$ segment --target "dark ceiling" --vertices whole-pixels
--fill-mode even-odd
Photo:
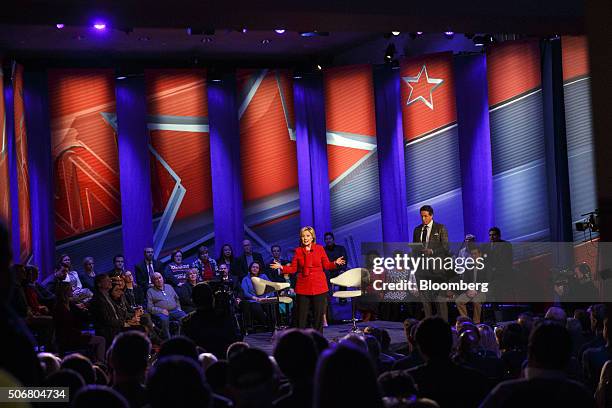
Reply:
[[[23,0],[3,5],[0,16],[0,53],[27,58],[84,58],[155,59],[190,58],[256,60],[289,60],[344,52],[381,37],[390,31],[440,33],[449,29],[459,33],[515,33],[529,35],[576,34],[584,32],[584,1],[564,0],[516,0],[500,2],[477,0],[459,2],[450,0],[436,1],[374,1],[358,0],[297,2],[293,1],[219,1],[211,2],[191,0],[142,1],[126,0],[121,1]],[[103,33],[93,30],[90,25],[97,18],[103,18],[110,27]],[[313,30],[329,32],[328,36],[306,38],[297,32]],[[281,35],[275,33],[274,28],[283,28],[288,31]],[[55,28],[56,23],[65,23],[63,30]],[[187,35],[187,27],[192,27],[195,35]]]

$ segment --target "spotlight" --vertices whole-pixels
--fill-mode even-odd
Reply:
[[[385,51],[384,57],[384,61],[387,63],[391,63],[393,61],[396,51],[395,45],[392,43],[390,43],[387,47]]]
[[[394,36],[398,36],[400,35],[400,31],[391,31],[391,34]]]
[[[284,29],[275,29],[274,31],[278,34],[284,34],[286,30]]]
[[[454,36],[456,34],[452,31],[446,31],[445,30],[444,35],[447,39],[452,39]]]
[[[58,29],[62,29],[66,26],[62,23],[58,23],[57,25],[56,23],[56,28]]]
[[[319,63],[316,64],[316,69],[320,71],[323,69],[323,66]]]
[[[300,36],[305,37],[312,37],[325,36],[329,36],[329,32],[323,32],[315,30],[314,31],[300,32],[299,31]]]
[[[246,27],[244,28],[242,28],[241,31],[243,33],[247,33],[247,31],[248,31]]]
[[[423,35],[424,32],[420,31],[418,31],[417,30],[416,35]]]
[[[122,75],[118,76],[115,78],[118,80],[123,80],[127,78],[126,76]]]
[[[106,29],[107,27],[106,23],[102,22],[95,22],[93,25],[93,27],[97,30],[102,31]]]
[[[270,42],[270,40],[268,39],[263,39],[262,41],[261,39],[261,44],[269,44]]]

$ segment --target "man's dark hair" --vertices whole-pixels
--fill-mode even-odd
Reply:
[[[317,353],[319,355],[324,351],[329,348],[329,342],[325,336],[317,330],[311,328],[303,331],[310,336],[313,340],[316,347]]]
[[[86,384],[94,384],[96,378],[94,369],[90,359],[78,353],[74,353],[67,356],[63,358],[61,365],[61,369],[71,369],[77,372],[81,375],[84,380]]]
[[[208,247],[203,245],[198,248],[198,255],[201,255],[205,253],[205,252],[209,252]]]
[[[538,368],[556,370],[565,370],[570,361],[572,350],[572,342],[570,334],[566,328],[553,322],[544,321],[536,327],[529,338],[528,353],[528,359],[529,365]]]
[[[381,335],[380,342],[382,351],[384,352],[388,350],[390,346],[391,342],[391,338],[389,332],[385,329],[380,329]]]
[[[148,338],[143,333],[135,331],[130,331],[118,334],[114,339],[109,352],[109,363],[115,371],[122,373],[129,376],[136,376],[142,374],[146,369],[148,364],[151,348],[151,344]]]
[[[424,205],[420,208],[419,212],[426,211],[432,216],[434,215],[434,211],[432,207],[433,206],[428,205]]]
[[[129,405],[127,401],[120,393],[109,387],[104,385],[89,385],[80,389],[75,396],[72,405],[73,408],[88,408],[96,406],[114,408],[120,408],[122,407],[129,408]]]
[[[258,387],[268,383],[274,380],[275,374],[274,368],[267,354],[260,349],[249,348],[231,357],[229,361],[229,385],[237,389],[242,391]]]
[[[328,235],[329,236],[333,239],[335,239],[334,235],[333,233],[328,231],[329,232],[325,232],[324,237],[325,239]]]
[[[444,359],[448,358],[452,347],[452,334],[451,329],[448,323],[439,317],[431,317],[423,320],[417,327],[415,336],[417,345],[424,356],[430,359]]]
[[[482,249],[481,248],[477,243],[473,242],[469,242],[467,246],[468,251],[471,253],[471,252],[476,250],[480,252],[478,253],[482,253]]]
[[[271,251],[275,249],[273,248],[279,248],[277,249],[281,250],[281,246],[277,244],[275,244],[271,246]]]
[[[182,255],[183,255],[183,251],[181,249],[177,249],[173,251],[172,250],[171,257],[171,261],[173,262],[176,255],[179,253]]]
[[[383,397],[408,398],[417,394],[415,383],[413,378],[407,370],[396,370],[383,373],[379,376],[377,381],[383,395]]]
[[[317,350],[312,337],[300,330],[296,329],[291,329],[282,333],[274,349],[274,357],[284,375],[291,381],[294,382],[301,380],[311,382],[313,378],[318,356]]]
[[[102,281],[103,280],[109,277],[108,274],[102,273],[98,274],[94,277],[94,286],[97,288]]]
[[[118,258],[124,258],[125,261],[125,257],[121,254],[116,254],[113,258],[113,264],[115,263]]]
[[[527,338],[523,328],[520,324],[514,322],[504,326],[502,332],[500,348],[504,350],[520,349],[525,350],[525,342]]]
[[[501,236],[501,231],[499,227],[495,226],[494,226],[489,229],[489,232],[494,232],[498,235]]]
[[[146,386],[148,393],[148,399],[152,408],[166,408],[170,406],[177,407],[197,406],[208,407],[211,400],[211,393],[204,379],[201,367],[196,360],[182,356],[163,357],[155,363],[149,373]]]
[[[176,336],[164,341],[159,351],[158,358],[174,356],[183,356],[192,359],[197,362],[198,360],[198,355],[195,342],[189,338],[184,336]]]
[[[225,388],[227,386],[229,373],[229,363],[225,360],[219,360],[208,367],[205,372],[205,376],[208,383],[212,389],[216,393],[221,393]]]
[[[591,306],[590,310],[591,324],[592,330],[599,331],[603,330],[603,326],[606,315],[606,306],[603,304],[596,304]]]

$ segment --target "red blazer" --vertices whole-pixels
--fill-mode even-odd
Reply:
[[[309,252],[303,247],[299,247],[295,249],[295,255],[290,266],[283,266],[282,273],[289,274],[297,273],[296,287],[295,290],[297,294],[304,295],[316,295],[328,292],[327,279],[323,269],[332,270],[338,268],[334,262],[330,262],[323,246],[317,244],[313,244]]]

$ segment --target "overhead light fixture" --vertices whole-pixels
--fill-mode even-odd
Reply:
[[[391,34],[394,36],[399,36],[401,32],[399,31],[391,31]]]
[[[300,36],[305,37],[312,37],[325,36],[329,36],[329,32],[325,32],[314,30],[315,31],[311,31],[299,32]]]
[[[57,25],[56,23],[56,28],[59,29],[63,29],[65,26],[66,25],[62,23],[58,23]]]
[[[447,39],[451,39],[453,38],[455,34],[454,31],[446,31],[445,30],[444,35]]]
[[[423,35],[424,32],[420,31],[418,31],[417,30],[416,35]]]
[[[275,29],[274,31],[278,34],[284,34],[286,30],[284,29]]]
[[[320,71],[323,69],[323,66],[319,63],[316,64],[316,69]]]
[[[247,33],[248,31],[249,30],[245,27],[241,29],[242,34],[243,33]]]
[[[102,31],[106,29],[107,27],[106,23],[101,21],[98,21],[93,24],[93,28],[94,28],[99,31]]]
[[[119,80],[123,80],[127,78],[127,76],[121,75],[119,76],[117,76],[116,79]]]
[[[261,42],[261,44],[269,44],[270,42],[270,40],[268,39],[262,39]]]

